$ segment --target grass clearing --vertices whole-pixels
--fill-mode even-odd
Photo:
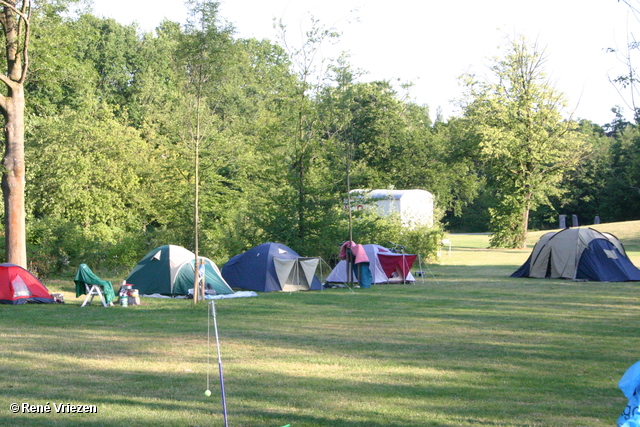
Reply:
[[[612,426],[627,402],[616,384],[626,369],[640,358],[639,292],[637,283],[598,283],[508,278],[528,256],[530,250],[489,250],[487,235],[451,235],[453,255],[443,254],[438,264],[429,264],[425,280],[414,285],[380,285],[367,289],[261,294],[255,298],[216,301],[230,424],[237,427],[280,426],[290,423],[292,427],[475,426]],[[66,305],[0,306],[0,426],[223,426],[214,345],[207,364],[207,306],[194,307],[188,300],[143,299],[143,306],[104,308],[95,304],[81,309],[70,278],[46,282],[51,291],[65,293]],[[10,403],[48,404],[96,405],[98,414],[10,413]],[[622,239],[637,266],[640,237],[639,222],[610,225],[625,234],[607,229]],[[205,397],[207,370],[210,374],[212,397]]]

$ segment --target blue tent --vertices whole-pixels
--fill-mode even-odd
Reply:
[[[280,291],[315,290],[319,290],[323,288],[315,273],[319,259],[302,257],[292,249],[282,244],[270,242],[261,244],[249,250],[230,259],[223,267],[221,271],[223,278],[231,287],[261,292]]]
[[[636,268],[627,256],[622,244],[615,236],[589,228],[569,228],[556,232],[552,232],[544,234],[535,246],[529,258],[511,277],[562,278],[581,280],[609,282],[632,281],[640,281],[640,270]]]

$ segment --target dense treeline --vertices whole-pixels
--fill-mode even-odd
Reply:
[[[32,19],[31,70],[27,83],[27,224],[30,267],[45,275],[87,262],[94,268],[128,269],[153,247],[169,243],[194,248],[194,155],[197,146],[199,165],[199,252],[219,262],[264,241],[281,241],[305,255],[335,256],[339,244],[350,237],[345,206],[348,173],[351,188],[422,188],[434,193],[442,226],[408,232],[393,218],[384,219],[358,211],[352,227],[356,242],[399,243],[426,256],[433,254],[442,230],[487,231],[486,209],[496,203],[496,194],[478,150],[478,137],[465,118],[431,121],[428,107],[401,96],[388,81],[365,82],[344,57],[335,59],[321,72],[311,58],[320,45],[335,34],[315,21],[303,47],[287,50],[274,41],[236,38],[232,27],[219,16],[216,2],[195,3],[187,26],[165,20],[154,33],[141,33],[137,28],[87,14],[71,15],[55,3],[41,3]],[[530,213],[530,226],[540,228],[556,226],[558,213],[578,214],[585,223],[599,214],[605,222],[638,218],[640,168],[637,153],[640,149],[640,130],[619,117],[606,129],[583,120],[573,131],[588,147],[589,155],[559,182],[557,191]]]

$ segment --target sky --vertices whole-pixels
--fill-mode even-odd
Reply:
[[[623,98],[609,80],[625,72],[624,66],[615,54],[606,52],[607,48],[624,48],[630,29],[640,28],[640,23],[628,15],[628,6],[616,0],[460,0],[452,1],[430,0],[257,0],[220,0],[220,16],[236,28],[236,37],[277,40],[277,33],[273,26],[273,19],[282,20],[294,45],[302,40],[294,38],[309,25],[311,15],[324,26],[336,28],[341,34],[336,45],[323,48],[323,56],[334,59],[342,52],[348,53],[351,66],[366,72],[358,81],[388,80],[396,84],[413,82],[409,95],[415,103],[428,105],[433,119],[439,110],[445,120],[460,113],[454,101],[463,95],[458,78],[466,72],[489,76],[490,58],[502,56],[506,38],[522,35],[545,50],[547,57],[545,70],[554,86],[565,95],[569,105],[562,113],[603,125],[613,120],[612,107],[620,106],[630,115]],[[182,23],[186,22],[187,10],[183,0],[94,0],[93,12],[99,16],[113,18],[124,24],[137,23],[143,31],[151,31],[165,18]]]

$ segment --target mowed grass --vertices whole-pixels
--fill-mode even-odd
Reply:
[[[640,359],[640,291],[638,283],[590,283],[561,280],[512,279],[508,276],[527,258],[530,250],[489,250],[487,235],[450,235],[454,247],[450,256],[444,251],[439,263],[422,264],[426,276],[414,285],[378,285],[368,289],[333,289],[320,292],[278,293],[216,301],[230,425],[238,427],[279,426],[381,427],[386,426],[612,426],[627,403],[616,383],[627,368]],[[223,426],[214,333],[208,334],[208,304],[193,307],[191,301],[144,299],[142,306],[104,308],[98,305],[81,308],[70,277],[46,282],[51,291],[65,293],[65,305],[0,306],[0,426]],[[635,264],[639,265],[640,222],[600,225],[622,238]],[[52,404],[95,405],[97,414],[57,414]],[[10,413],[10,403],[52,406],[52,413]],[[208,375],[212,396],[204,396]],[[540,235],[532,232],[531,247]]]

